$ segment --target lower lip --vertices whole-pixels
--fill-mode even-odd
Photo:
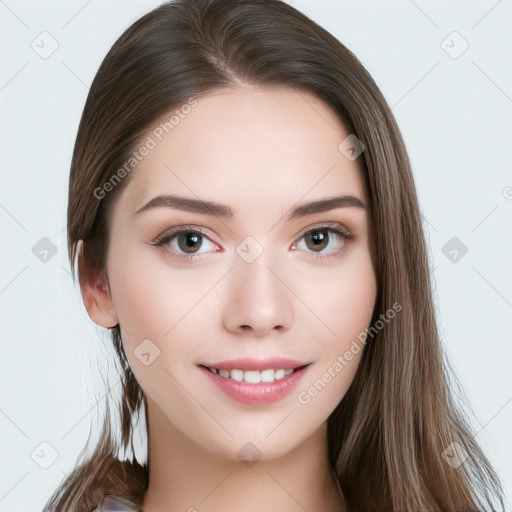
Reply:
[[[223,391],[228,396],[238,402],[250,405],[261,405],[273,403],[282,400],[294,390],[305,373],[307,366],[297,370],[279,380],[272,382],[249,383],[236,381],[230,378],[225,378],[212,372],[204,366],[200,366],[201,370],[206,373],[213,383]]]

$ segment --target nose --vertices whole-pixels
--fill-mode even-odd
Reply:
[[[229,331],[236,334],[250,333],[257,337],[263,337],[274,331],[285,331],[291,327],[294,319],[292,298],[293,294],[287,286],[286,272],[271,264],[264,251],[255,261],[249,263],[238,257],[230,276],[227,293],[227,299],[224,305],[222,320],[225,328]]]

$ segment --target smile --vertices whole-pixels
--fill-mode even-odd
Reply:
[[[292,368],[243,369],[234,367],[230,369],[220,367],[216,368],[205,365],[198,365],[200,369],[214,386],[224,395],[237,402],[249,405],[262,405],[274,403],[284,399],[295,389],[308,369],[309,364],[305,364]]]
[[[219,375],[224,378],[229,378],[239,382],[254,383],[254,384],[262,382],[273,382],[277,380],[280,380],[286,376],[294,372],[294,369],[269,369],[261,371],[253,370],[231,369],[233,370],[211,368],[207,367],[210,371]]]

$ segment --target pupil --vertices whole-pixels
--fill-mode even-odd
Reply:
[[[179,244],[180,248],[185,252],[191,253],[195,251],[189,249],[197,249],[198,247],[193,246],[197,244],[201,245],[200,244],[201,235],[190,233],[186,233],[179,236]],[[184,243],[182,243],[184,239]]]
[[[308,234],[307,240],[312,240],[314,245],[313,248],[318,248],[322,249],[326,247],[328,242],[328,235],[326,234],[326,230],[322,230],[324,231],[314,231]]]

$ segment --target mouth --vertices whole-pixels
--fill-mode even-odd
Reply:
[[[226,368],[217,368],[204,365],[199,365],[210,371],[210,372],[226,379],[231,379],[238,382],[243,382],[252,384],[265,383],[271,383],[280,380],[293,373],[301,370],[310,364],[306,364],[295,368],[272,368],[261,370],[250,370],[239,368],[228,369]]]
[[[237,402],[253,406],[269,404],[280,401],[287,397],[299,384],[311,363],[284,358],[272,358],[264,360],[250,359],[241,359],[221,362],[213,364],[199,364],[198,366],[211,383],[226,396]]]

